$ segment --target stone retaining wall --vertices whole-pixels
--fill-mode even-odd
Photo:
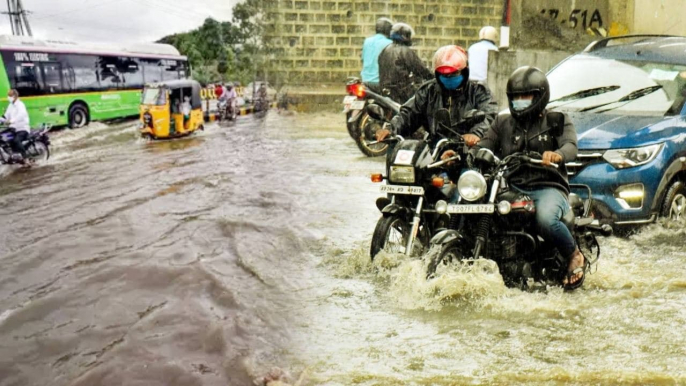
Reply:
[[[500,26],[503,0],[447,0],[353,1],[288,0],[265,0],[265,7],[267,24],[265,38],[272,47],[278,47],[279,51],[271,59],[270,74],[289,84],[343,83],[348,76],[358,76],[361,69],[361,49],[365,38],[374,34],[374,25],[377,18],[386,16],[393,20],[409,23],[415,30],[415,48],[421,58],[428,63],[436,49],[442,45],[457,44],[466,47],[478,40],[478,32],[485,25]]]

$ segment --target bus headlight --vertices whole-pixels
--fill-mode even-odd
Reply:
[[[458,192],[462,198],[468,201],[475,201],[481,198],[485,195],[487,188],[487,184],[485,178],[478,172],[470,170],[461,175],[458,181]]]

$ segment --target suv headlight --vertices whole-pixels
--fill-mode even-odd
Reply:
[[[404,183],[415,183],[415,178],[414,167],[410,166],[391,166],[390,169],[389,179],[391,182]]]
[[[463,173],[458,180],[458,192],[462,198],[468,201],[476,201],[485,195],[487,188],[487,184],[485,178],[478,172],[471,170]]]
[[[619,149],[609,150],[604,153],[603,158],[614,167],[617,169],[621,169],[634,167],[646,164],[656,158],[657,155],[665,144],[656,144],[642,147],[625,149]]]

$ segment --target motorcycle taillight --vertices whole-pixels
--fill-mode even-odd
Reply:
[[[363,84],[353,84],[352,87],[353,95],[357,96],[359,98],[364,98],[366,94],[366,92],[365,88]]]

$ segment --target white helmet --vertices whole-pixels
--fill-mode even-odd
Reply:
[[[494,44],[497,42],[498,36],[497,30],[494,27],[490,26],[485,26],[480,30],[479,35],[479,39],[484,40],[488,40],[494,43]]]

